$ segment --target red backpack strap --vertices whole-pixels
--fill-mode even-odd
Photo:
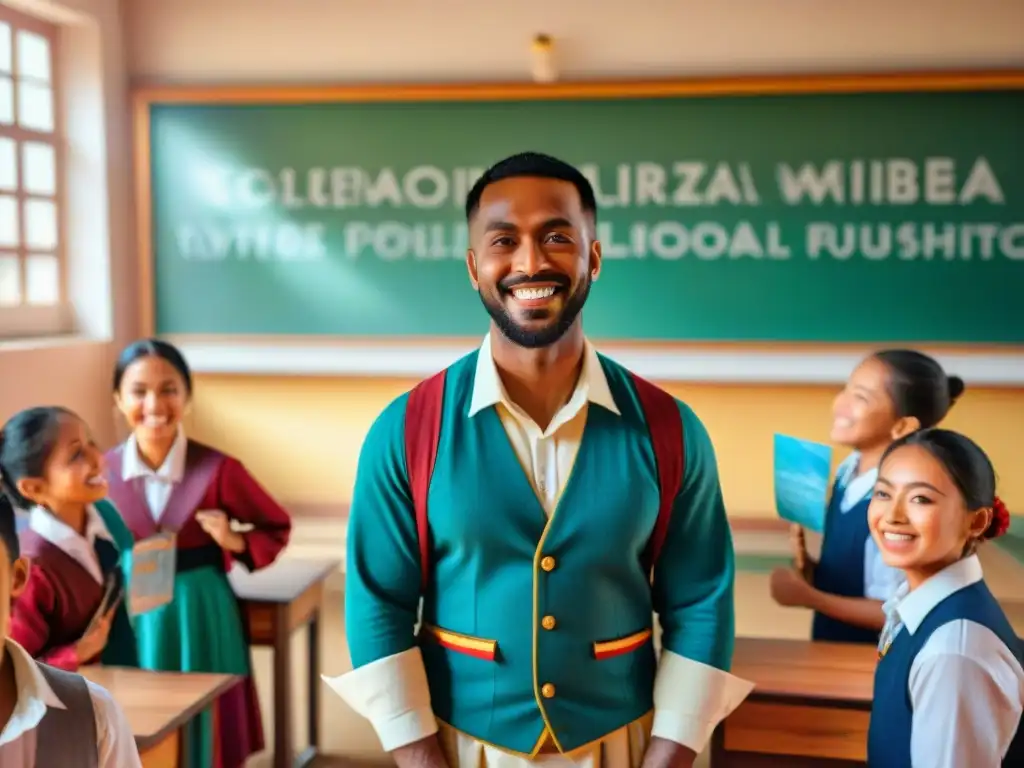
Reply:
[[[429,548],[427,499],[439,443],[446,371],[441,371],[413,388],[408,397],[405,416],[405,445],[408,481],[414,506],[421,567],[421,589],[425,590],[429,580]]]
[[[666,538],[675,500],[682,486],[685,464],[682,418],[674,397],[655,385],[632,373],[635,388],[648,426],[657,468],[660,497],[658,515],[653,532],[643,555],[643,565],[649,573],[657,562]]]

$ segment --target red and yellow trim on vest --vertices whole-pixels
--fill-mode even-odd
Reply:
[[[635,651],[651,638],[652,632],[649,628],[619,639],[593,643],[593,650],[596,660],[603,660],[626,654]]]
[[[497,653],[497,641],[479,638],[442,629],[433,625],[423,624],[422,633],[444,648],[488,661],[494,661]]]

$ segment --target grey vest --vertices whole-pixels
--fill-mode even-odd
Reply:
[[[57,669],[42,663],[37,663],[39,670],[59,700],[65,705],[66,709],[49,708],[37,729],[36,767],[41,768],[98,768],[98,739],[92,700],[85,678],[80,675]]]

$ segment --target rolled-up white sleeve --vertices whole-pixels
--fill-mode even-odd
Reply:
[[[687,658],[667,650],[662,650],[654,687],[654,713],[652,736],[672,741],[694,750],[698,754],[704,751],[717,725],[736,709],[754,688],[754,684],[717,668]]]
[[[377,660],[337,677],[322,677],[329,687],[343,699],[355,712],[368,720],[374,728],[384,750],[389,752],[437,733],[437,723],[432,710],[428,683],[420,649],[415,648]]]

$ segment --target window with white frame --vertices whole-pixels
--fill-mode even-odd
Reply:
[[[61,149],[56,96],[55,67],[56,27],[5,7],[0,7],[0,336],[30,336],[68,331],[62,258],[60,189]]]

